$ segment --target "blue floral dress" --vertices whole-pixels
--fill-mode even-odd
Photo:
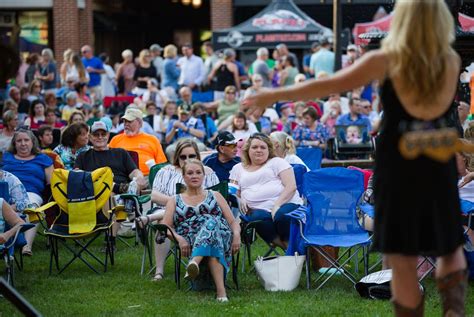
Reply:
[[[196,206],[190,206],[185,203],[180,195],[176,195],[176,211],[174,215],[174,222],[175,230],[178,234],[186,239],[192,248],[192,252],[191,257],[199,256],[216,257],[223,266],[226,273],[228,272],[232,254],[231,252],[232,232],[227,221],[224,217],[221,209],[211,191],[207,191],[207,195],[203,202]]]

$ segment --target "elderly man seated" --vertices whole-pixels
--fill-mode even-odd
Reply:
[[[206,135],[206,131],[203,123],[201,119],[193,117],[187,109],[180,107],[178,110],[178,119],[173,119],[169,122],[166,133],[165,139],[167,144],[171,144],[166,148],[166,154],[168,158],[173,157],[174,152],[176,148],[176,140],[183,138],[191,138],[195,140],[198,146],[199,151],[205,151],[207,148],[203,142]]]
[[[152,165],[166,162],[167,160],[160,143],[157,137],[139,131],[143,124],[143,113],[137,108],[129,107],[122,118],[124,121],[124,133],[114,136],[108,145],[112,148],[122,148],[128,151],[134,151],[138,153],[139,161],[139,168],[143,175],[149,175],[149,169],[148,165]]]
[[[105,123],[101,121],[96,121],[91,128],[90,140],[93,147],[87,151],[80,154],[77,158],[74,167],[86,171],[93,171],[96,169],[107,166],[111,168],[114,176],[113,194],[120,194],[129,192],[128,187],[128,183],[134,178],[136,179],[139,189],[143,189],[147,186],[147,182],[142,173],[137,167],[126,150],[119,148],[109,148],[107,141],[109,137],[109,132]],[[120,225],[119,223],[114,223],[112,233],[112,243],[115,247],[115,237]]]

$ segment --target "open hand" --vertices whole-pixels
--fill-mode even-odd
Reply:
[[[244,200],[246,199],[240,198],[239,203],[239,208],[241,212],[241,213],[246,214],[248,213],[249,209],[246,201]]]

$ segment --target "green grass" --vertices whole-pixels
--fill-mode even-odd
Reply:
[[[299,288],[292,292],[267,292],[263,288],[253,272],[239,273],[241,290],[228,290],[230,303],[215,303],[213,291],[202,292],[188,291],[185,282],[181,290],[177,290],[173,278],[173,268],[171,259],[168,260],[164,280],[160,282],[150,282],[150,276],[139,275],[142,249],[140,246],[129,248],[119,242],[115,265],[105,274],[97,275],[91,271],[82,263],[78,261],[60,275],[54,273],[48,277],[49,253],[46,249],[44,237],[38,237],[34,249],[34,256],[25,260],[25,269],[21,272],[16,271],[16,286],[18,291],[38,310],[45,316],[206,316],[218,316],[222,315],[241,316],[385,316],[392,315],[389,301],[378,301],[362,299],[353,288],[350,282],[338,276],[317,292],[305,289],[305,276],[303,271]],[[426,316],[440,316],[440,304],[432,278],[424,282],[427,289]],[[0,316],[18,316],[22,315],[5,299],[0,299]],[[467,302],[469,315],[474,312],[474,288],[471,283]],[[253,249],[253,255],[263,253],[264,247],[258,242]],[[102,245],[98,243],[92,247],[96,252]],[[59,256],[67,254],[61,251]],[[229,276],[229,284],[233,285]]]

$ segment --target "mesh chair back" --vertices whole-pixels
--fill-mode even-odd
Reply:
[[[356,205],[364,190],[364,182],[363,175],[358,171],[337,167],[333,168],[326,168],[309,172],[304,175],[304,192],[307,199],[310,212],[307,216],[307,223],[305,227],[305,235],[328,235],[357,234],[366,232],[360,226],[356,217]]]
[[[298,147],[296,150],[296,155],[301,158],[306,165],[307,165],[310,170],[315,170],[321,168],[322,155],[322,151],[320,148],[314,147]]]
[[[291,164],[292,167],[294,172],[297,189],[301,197],[303,194],[303,185],[304,175],[306,174],[307,170],[306,166],[305,166],[301,164]]]

